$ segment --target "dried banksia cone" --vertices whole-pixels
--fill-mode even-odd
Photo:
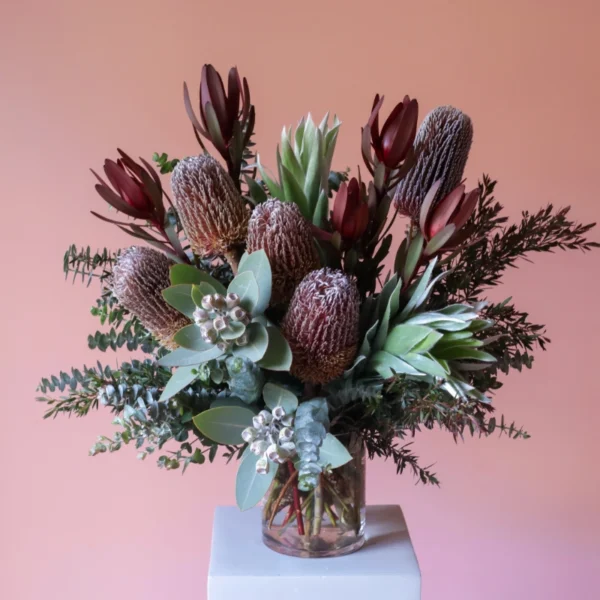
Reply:
[[[162,291],[170,286],[169,269],[173,263],[165,255],[158,251],[150,248],[133,246],[125,250],[118,258],[112,273],[112,290],[121,305],[138,318],[141,322],[159,341],[163,346],[172,349],[177,347],[172,338],[177,331],[189,323],[188,319],[183,315],[166,303],[162,296]]]
[[[296,287],[306,275],[321,265],[313,241],[310,225],[303,216],[295,203],[285,203],[278,200],[268,200],[255,208],[249,221],[247,243],[247,253],[263,249],[269,259],[272,271],[272,288],[271,305],[285,304],[290,300]]]
[[[418,219],[421,206],[426,195],[436,181],[441,181],[436,201],[447,196],[461,181],[472,142],[473,130],[471,119],[459,110],[450,106],[437,107],[427,115],[420,127],[415,140],[415,148],[418,158],[415,164],[398,186],[394,198],[395,205],[399,212],[414,219]]]
[[[304,278],[295,291],[288,310],[282,324],[282,330],[291,347],[293,358],[291,373],[303,381],[315,384],[324,384],[340,376],[351,363],[357,351],[360,297],[355,284],[346,274],[341,271],[324,268],[312,272]]]
[[[176,207],[186,235],[194,252],[202,256],[214,254],[225,255],[235,271],[239,257],[240,248],[246,237],[249,215],[242,198],[230,177],[217,160],[207,155],[184,158],[175,167],[171,181]]]

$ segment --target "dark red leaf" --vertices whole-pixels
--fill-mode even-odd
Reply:
[[[118,211],[134,218],[145,218],[146,214],[136,209],[125,202],[114,192],[107,186],[99,184],[96,184],[95,188],[98,194],[110,205]]]
[[[229,72],[228,77],[228,84],[227,107],[229,122],[232,123],[237,120],[239,111],[241,90],[240,87],[240,81],[239,74],[236,67],[232,67]]]
[[[217,117],[223,138],[228,141],[231,135],[232,124],[228,118],[227,103],[223,82],[219,74],[212,65],[207,65],[205,70],[206,86],[201,89],[207,89],[207,96],[201,95],[201,102],[205,112],[205,118],[207,117],[206,110],[206,104],[210,102]],[[204,85],[204,76],[203,78],[203,87]]]
[[[184,104],[188,117],[194,126],[195,130],[199,132],[206,137],[209,137],[204,127],[200,123],[196,116],[192,107],[188,88],[186,83],[184,81]]]

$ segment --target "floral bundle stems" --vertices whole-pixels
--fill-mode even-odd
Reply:
[[[301,507],[300,504],[300,499],[299,492],[297,484],[295,484],[292,491],[293,495],[293,504],[296,517],[298,525],[298,532],[300,536],[305,535],[304,525]],[[297,472],[292,461],[288,461],[288,467],[290,475],[290,480],[297,479]]]
[[[407,470],[423,483],[439,484],[436,474],[420,465],[412,446],[401,439],[437,426],[459,439],[467,433],[486,436],[495,432],[526,440],[530,434],[495,412],[492,396],[510,371],[533,366],[533,351],[549,343],[544,326],[534,323],[508,299],[495,305],[486,301],[489,288],[499,284],[506,269],[534,252],[596,248],[600,244],[586,239],[593,226],[568,220],[568,209],[545,208],[510,226],[493,194],[495,183],[486,176],[477,188],[461,181],[474,135],[471,119],[455,107],[439,106],[418,125],[418,101],[406,95],[383,120],[383,96],[376,95],[360,138],[365,173],[331,170],[341,122],[326,115],[318,125],[310,115],[283,131],[273,172],[258,158],[252,139],[256,117],[248,83],[233,67],[226,82],[212,65],[203,65],[197,109],[185,85],[184,104],[199,144],[198,155],[170,159],[166,153],[154,154],[159,173],[143,159],[138,163],[119,149],[117,159],[104,161],[104,176],[97,175],[96,192],[120,217],[93,214],[136,239],[136,246],[117,251],[69,248],[64,259],[64,273],[102,284],[93,313],[100,327],[87,338],[90,349],[144,351],[147,358],[69,370],[40,381],[47,417],[63,414],[82,416],[101,405],[112,411],[115,433],[98,437],[89,454],[98,455],[135,444],[142,460],[156,452],[159,468],[182,471],[223,454],[228,459],[239,459],[235,500],[241,510],[250,509],[266,497],[263,512],[263,540],[275,550],[298,556],[329,556],[355,551],[364,543],[365,457],[392,458],[398,474]],[[173,200],[167,195],[161,176],[170,176]],[[405,216],[404,236],[395,223]]]

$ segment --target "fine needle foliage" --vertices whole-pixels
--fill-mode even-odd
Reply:
[[[551,343],[545,327],[518,306],[509,293],[501,303],[486,298],[508,270],[540,253],[594,249],[600,245],[588,238],[594,225],[573,221],[569,207],[546,206],[511,223],[495,196],[496,182],[487,175],[470,191],[462,178],[474,134],[471,119],[456,107],[438,106],[419,123],[418,100],[407,96],[383,116],[383,97],[376,95],[361,134],[362,171],[336,170],[333,157],[342,121],[327,114],[320,122],[307,115],[294,127],[285,127],[272,164],[254,146],[255,109],[247,80],[233,67],[224,80],[212,65],[204,65],[197,94],[184,85],[184,106],[199,145],[198,155],[174,159],[163,153],[136,160],[120,149],[95,173],[95,190],[112,211],[92,214],[134,238],[134,246],[116,250],[69,246],[62,261],[65,278],[97,287],[98,297],[91,311],[99,326],[87,336],[88,349],[104,353],[102,364],[69,369],[40,380],[38,400],[46,405],[45,418],[86,415],[102,406],[110,411],[114,430],[92,442],[91,456],[135,446],[140,461],[154,454],[160,469],[182,471],[222,455],[227,462],[237,460],[236,503],[244,511],[265,498],[263,517],[267,533],[285,541],[293,531],[303,551],[312,555],[329,542],[320,534],[329,526],[352,544],[362,530],[364,495],[363,457],[389,459],[397,473],[411,473],[417,483],[440,485],[436,470],[419,459],[416,442],[421,431],[438,429],[458,440],[495,435],[526,441],[530,433],[496,410],[495,397],[505,375],[533,366],[535,352]]]

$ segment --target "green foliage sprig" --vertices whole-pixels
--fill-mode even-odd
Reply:
[[[90,246],[79,249],[73,244],[66,251],[63,258],[63,270],[65,274],[65,280],[72,273],[72,281],[74,282],[78,277],[89,286],[93,279],[97,278],[101,281],[105,280],[109,277],[111,269],[115,262],[118,256],[118,252],[111,251],[105,248],[103,250],[92,253]]]
[[[155,152],[152,156],[152,160],[156,163],[159,168],[161,174],[166,174],[171,173],[179,162],[177,158],[169,160],[168,154],[164,153],[159,154]]]
[[[484,175],[479,187],[480,197],[478,206],[466,228],[472,232],[472,238],[459,249],[447,262],[451,270],[444,282],[445,298],[451,298],[455,301],[475,302],[488,289],[499,284],[503,275],[507,268],[514,267],[519,259],[523,259],[532,252],[552,252],[556,250],[579,250],[586,251],[599,247],[599,243],[587,240],[585,236],[594,227],[595,223],[583,225],[568,219],[569,207],[554,210],[552,203],[533,214],[523,210],[521,223],[504,226],[507,219],[502,214],[503,206],[495,200],[493,193],[497,182]]]

